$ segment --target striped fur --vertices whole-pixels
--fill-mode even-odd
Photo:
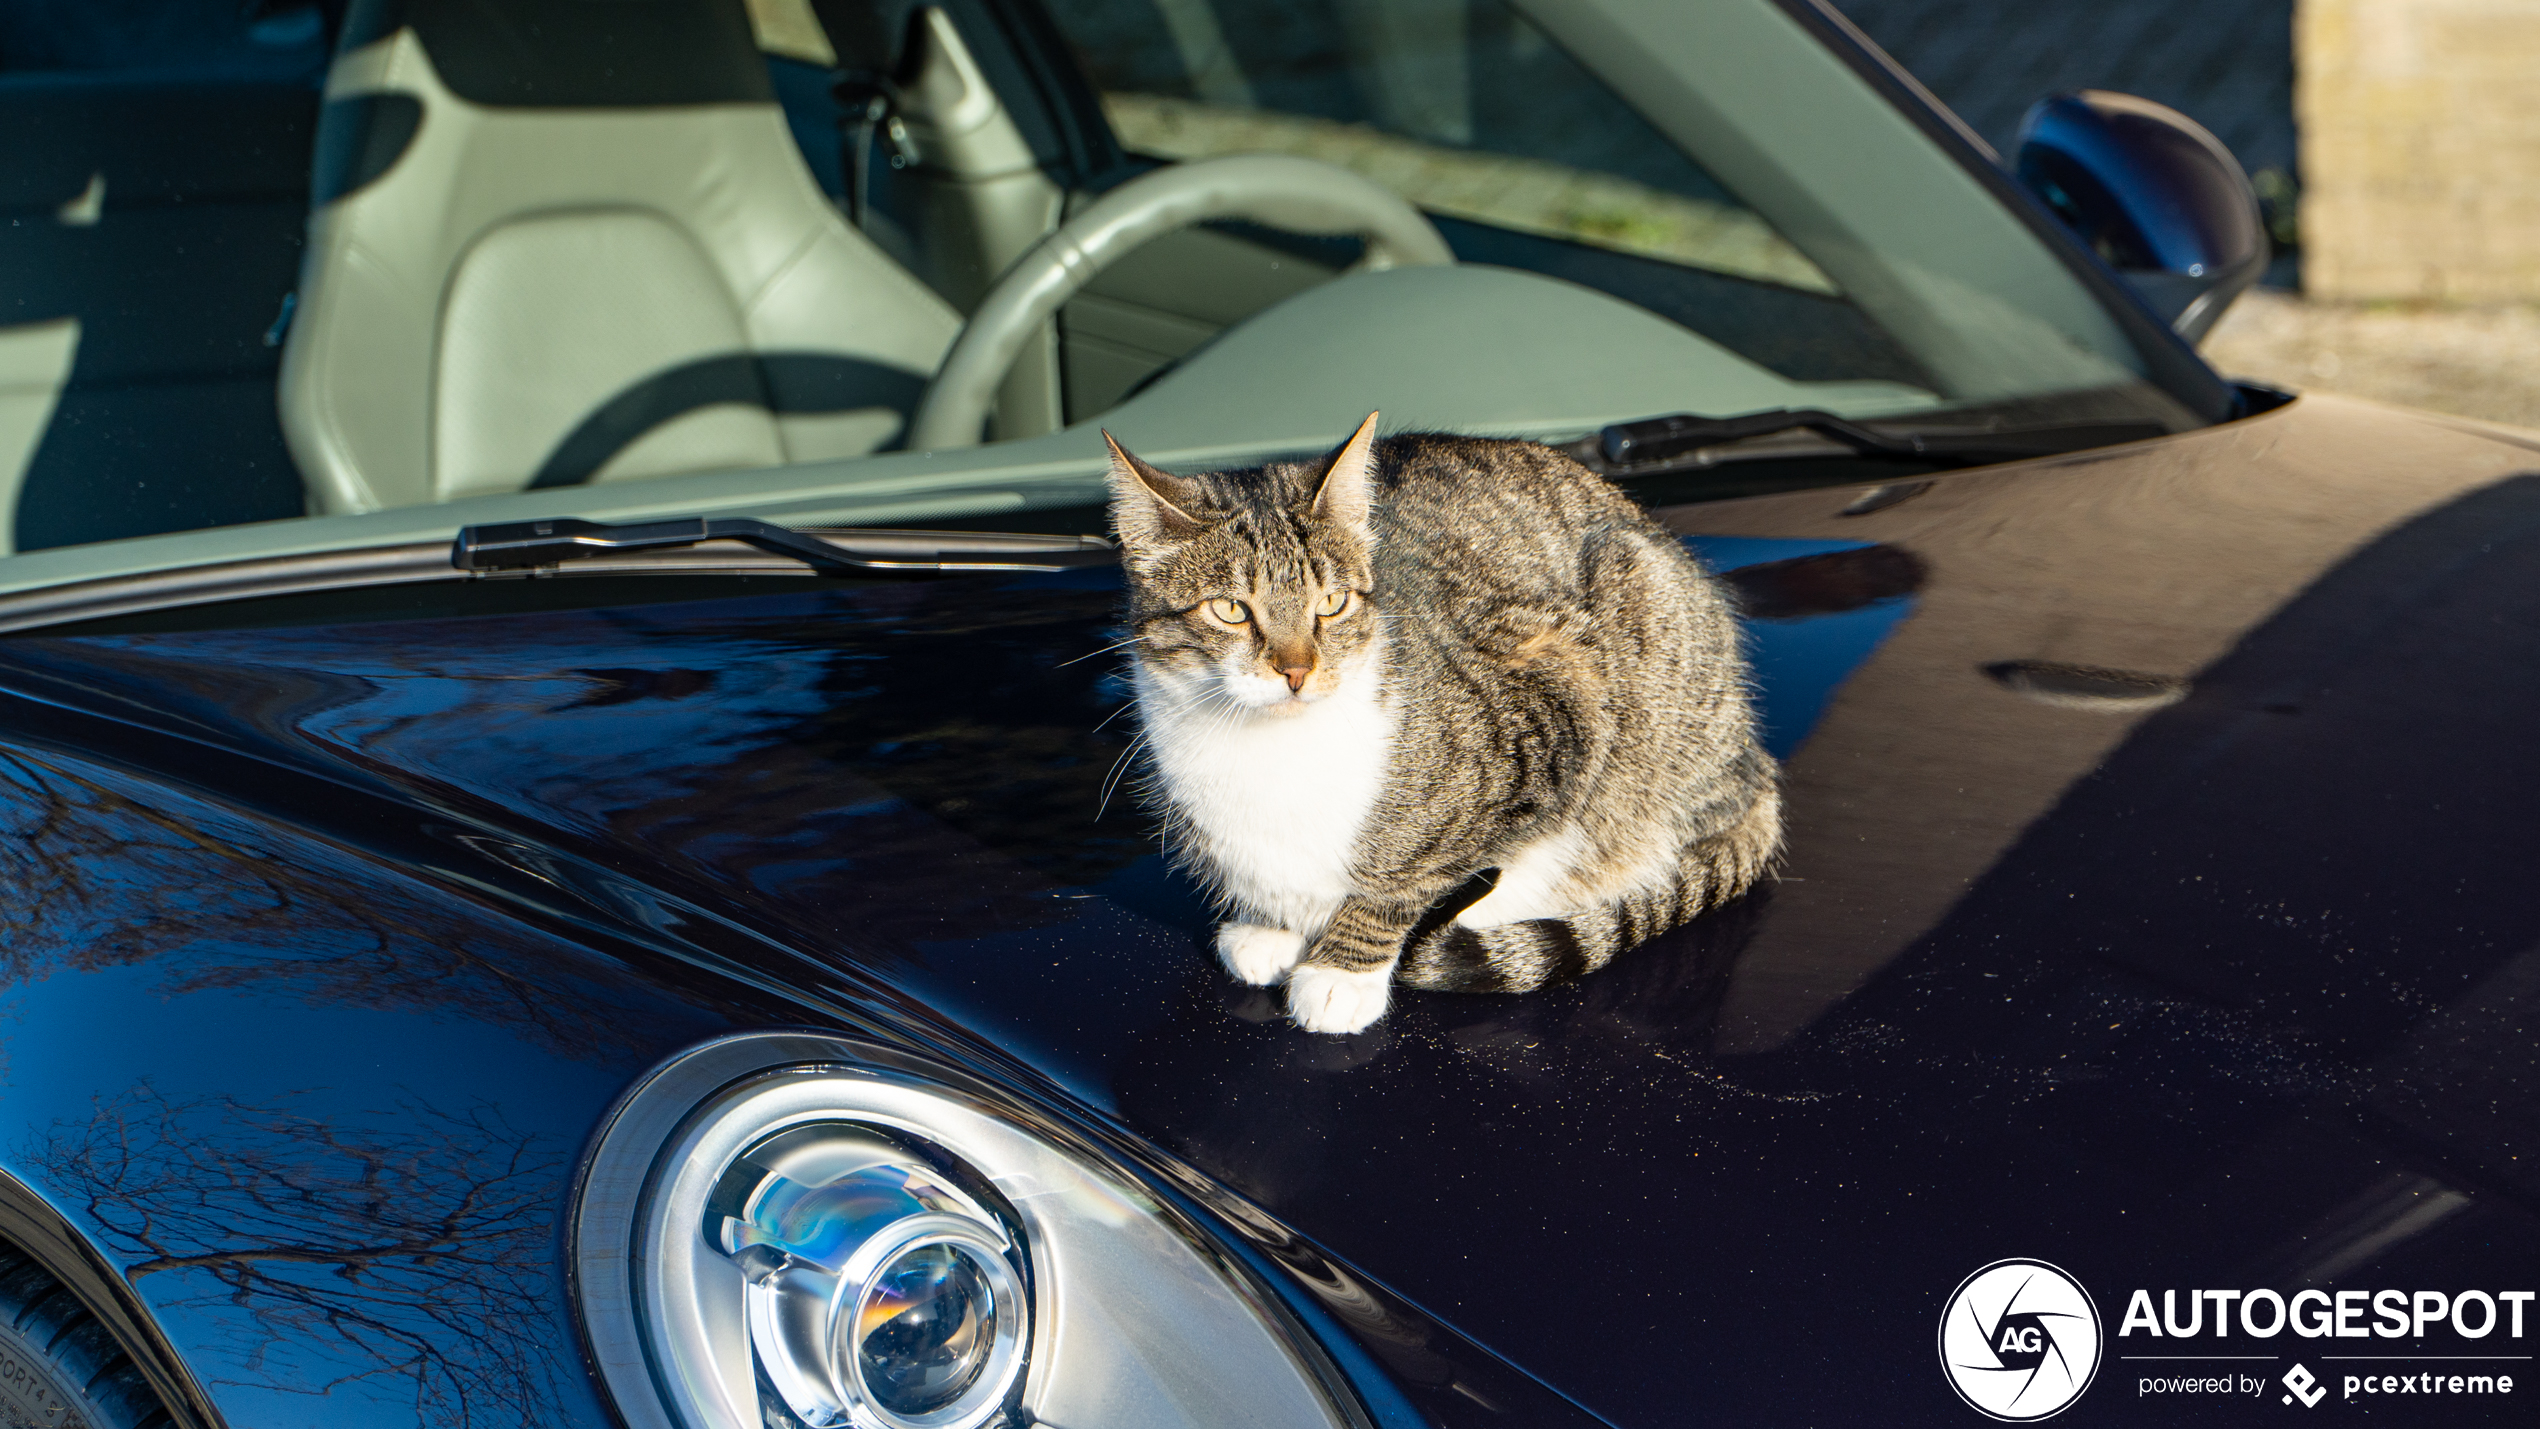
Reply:
[[[1523,992],[1592,972],[1631,946],[1683,924],[1744,892],[1765,870],[1778,846],[1780,814],[1779,792],[1768,783],[1737,826],[1684,847],[1673,879],[1565,918],[1539,918],[1475,928],[1453,920],[1430,931],[1411,946],[1394,973],[1397,981],[1414,988],[1471,992]]]
[[[1375,440],[1374,419],[1326,461],[1177,478],[1114,448],[1113,511],[1129,578],[1128,620],[1148,758],[1145,787],[1175,858],[1209,885],[1232,916],[1218,943],[1231,972],[1259,984],[1286,978],[1291,1016],[1310,1031],[1354,1031],[1383,1015],[1393,978],[1423,988],[1521,991],[1599,967],[1623,949],[1743,893],[1767,868],[1781,842],[1777,769],[1757,745],[1737,624],[1717,583],[1627,498],[1565,456],[1537,444],[1421,434]],[[1489,870],[1495,885],[1404,954],[1407,939],[1441,900]]]

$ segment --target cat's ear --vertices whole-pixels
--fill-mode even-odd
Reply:
[[[1355,433],[1332,458],[1312,504],[1311,515],[1363,533],[1368,526],[1374,476],[1373,447],[1379,414],[1371,412]]]
[[[1102,434],[1110,453],[1109,480],[1114,527],[1124,546],[1135,547],[1167,540],[1182,540],[1199,533],[1210,523],[1193,514],[1202,493],[1196,482],[1167,473],[1129,453],[1105,430]]]

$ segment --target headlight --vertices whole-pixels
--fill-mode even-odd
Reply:
[[[998,1423],[1343,1425],[1342,1391],[1319,1350],[1213,1245],[1097,1156],[928,1072],[843,1040],[800,1034],[748,1034],[705,1044],[658,1068],[624,1098],[587,1157],[573,1218],[577,1297],[595,1363],[632,1429],[756,1429],[793,1422],[819,1429],[976,1429]]]

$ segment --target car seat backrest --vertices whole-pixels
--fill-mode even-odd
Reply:
[[[277,318],[296,280],[308,210],[308,162],[318,98],[306,84],[237,79],[208,70],[0,71],[0,422],[0,554],[299,515],[305,503],[275,412]]]
[[[502,491],[865,454],[892,441],[961,322],[957,313],[840,217],[808,173],[774,98],[739,0],[356,0],[319,121],[311,239],[281,381],[284,424],[320,511],[359,511]]]

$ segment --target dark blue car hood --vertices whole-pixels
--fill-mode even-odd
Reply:
[[[398,865],[447,929],[362,951],[351,882],[311,875],[306,930],[233,957],[229,988],[326,956],[452,1021],[500,1026],[583,1069],[589,1107],[661,1051],[730,1026],[849,1021],[999,1059],[1185,1162],[1579,1403],[1621,1424],[1970,1420],[1931,1350],[1941,1303],[1971,1270],[2014,1255],[2060,1264],[2097,1297],[2108,1361],[2076,1416],[2164,1415],[2119,1357],[2163,1348],[2117,1321],[2139,1287],[2524,1288],[2540,1269],[2529,1001],[2540,915],[2530,811],[2540,783],[2540,482],[2514,447],[2352,408],[2311,407],[2130,454],[1957,478],[1866,518],[1839,515],[1856,491],[1678,508],[1699,549],[1743,577],[1770,736],[1790,767],[1792,853],[1779,884],[1574,984],[1520,999],[1411,994],[1371,1033],[1311,1038],[1212,965],[1206,907],[1167,869],[1122,769],[1131,747],[1108,571],[830,587],[706,602],[368,624],[11,640],[0,661],[25,751],[137,809],[164,787],[295,838]],[[2270,1377],[2336,1341],[2238,1341]],[[100,937],[141,942],[99,887]],[[188,879],[176,852],[113,876]],[[2438,1336],[2362,1349],[2459,1351]]]

